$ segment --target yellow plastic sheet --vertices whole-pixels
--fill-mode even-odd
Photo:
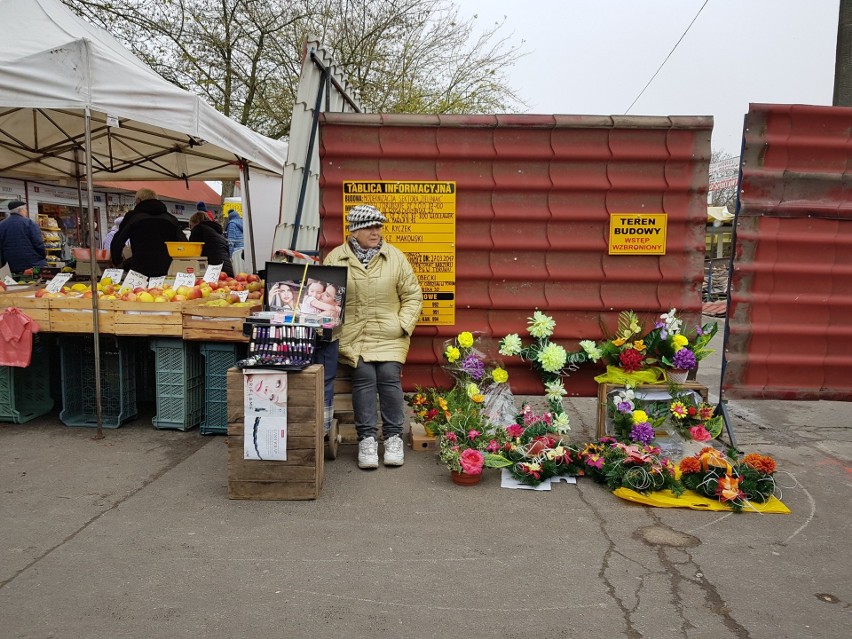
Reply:
[[[652,384],[663,383],[665,380],[665,374],[662,368],[656,367],[647,368],[634,372],[628,372],[618,367],[609,365],[608,364],[606,373],[599,375],[594,378],[597,383],[610,383],[614,384],[636,386],[643,384]]]
[[[687,490],[679,497],[675,496],[671,490],[656,491],[647,495],[643,495],[635,491],[625,488],[618,488],[613,493],[620,498],[649,506],[667,508],[688,508],[696,510],[717,511],[732,511],[729,506],[718,501],[703,496],[693,491]],[[771,497],[768,501],[762,504],[752,503],[743,508],[742,512],[757,512],[767,514],[790,514],[791,510],[775,497]]]

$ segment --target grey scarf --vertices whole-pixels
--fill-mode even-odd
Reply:
[[[366,267],[375,255],[379,253],[383,243],[383,240],[376,248],[366,249],[361,247],[354,238],[350,238],[350,244],[352,249],[359,261],[361,263]]]

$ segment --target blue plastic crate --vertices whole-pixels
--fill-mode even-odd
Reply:
[[[78,427],[97,427],[97,400],[95,370],[94,337],[90,335],[64,335],[59,338],[63,408],[58,418],[67,426]],[[135,376],[135,340],[102,334],[100,341],[101,403],[101,425],[105,428],[116,428],[138,416],[136,399]]]
[[[161,429],[188,430],[200,424],[203,416],[204,384],[204,370],[198,342],[185,342],[180,339],[154,339],[150,345],[155,354],[156,404],[157,413],[152,422],[155,427]]]
[[[50,340],[45,336],[35,334],[33,340],[31,362],[28,368],[0,366],[0,422],[21,424],[52,411],[54,403],[51,392],[50,357]]]
[[[204,415],[200,431],[202,435],[213,434],[227,434],[227,415],[228,411],[227,390],[227,372],[244,355],[245,345],[239,344],[210,342],[201,344],[200,351],[205,361],[205,380]]]

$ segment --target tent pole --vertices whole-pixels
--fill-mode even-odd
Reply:
[[[247,224],[251,253],[251,268],[250,273],[257,273],[256,263],[255,244],[254,239],[249,190],[249,170],[248,161],[241,159],[240,166],[243,176],[245,204],[245,217]]]
[[[101,378],[100,342],[99,327],[99,303],[97,287],[97,269],[96,250],[94,232],[94,205],[92,171],[91,130],[91,114],[90,107],[86,105],[85,110],[86,180],[88,215],[88,226],[90,259],[90,280],[92,296],[95,381],[96,413],[97,426],[96,439],[100,439],[104,437],[102,426]]]

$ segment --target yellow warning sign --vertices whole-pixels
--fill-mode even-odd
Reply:
[[[609,248],[609,255],[666,255],[667,213],[612,213],[610,217]]]
[[[456,183],[441,181],[343,181],[344,236],[346,232],[345,216],[350,209],[361,204],[369,204],[379,209],[388,219],[383,235],[385,240],[406,254],[420,282],[423,292],[423,309],[418,323],[422,325],[455,325],[455,285],[456,273],[455,254],[456,232]]]

